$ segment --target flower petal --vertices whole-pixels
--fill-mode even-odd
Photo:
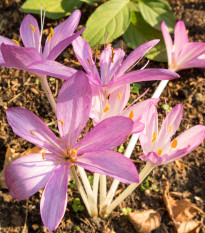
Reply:
[[[41,56],[35,48],[29,48],[17,46],[8,45],[2,44],[1,46],[1,50],[3,58],[7,66],[13,68],[24,70],[28,70],[28,66],[33,62],[41,60]]]
[[[153,166],[158,166],[163,164],[164,162],[165,164],[165,159],[163,154],[163,156],[159,156],[157,153],[153,152],[149,152],[148,154],[142,155],[140,157],[141,160],[151,163]]]
[[[115,81],[109,84],[110,87],[116,87],[125,84],[129,83],[145,81],[162,80],[171,80],[177,78],[179,78],[179,75],[172,71],[164,69],[150,68],[151,69],[146,69],[133,71],[123,75],[120,77]]]
[[[78,150],[78,154],[99,150],[111,149],[114,148],[122,143],[123,143],[126,138],[126,136],[130,134],[132,132],[133,126],[133,121],[130,119],[126,117],[120,116],[114,116],[116,117],[111,117],[106,119],[101,122],[85,135],[84,138],[77,143],[76,148]]]
[[[43,160],[41,152],[36,154],[31,154],[27,156],[22,157],[14,161],[7,166],[5,170],[5,181],[8,188],[11,196],[19,200],[23,200],[31,196],[37,192],[45,186],[49,180],[55,168],[57,167],[56,162],[56,157],[51,154],[45,154],[45,159]]]
[[[40,209],[42,220],[44,224],[49,231],[53,231],[57,228],[61,221],[65,213],[66,208],[67,204],[67,194],[68,178],[69,174],[70,166],[69,164],[63,163],[58,166],[54,172],[46,186],[41,199],[40,205]]]
[[[71,149],[74,146],[80,134],[87,122],[89,117],[91,105],[91,100],[92,96],[89,82],[86,76],[83,71],[79,71],[74,74],[71,78],[66,81],[62,87],[59,93],[57,101],[57,112],[58,126],[62,142],[64,146],[68,145]]]
[[[78,157],[77,161],[75,162],[77,165],[82,167],[88,170],[93,172],[102,174],[107,175],[119,180],[120,182],[127,183],[139,183],[139,179],[137,170],[135,166],[132,161],[125,156],[119,153],[112,151],[106,150],[102,150],[104,151],[100,151],[90,152]]]
[[[44,122],[33,113],[25,109],[16,107],[15,108],[11,108],[7,109],[6,113],[8,122],[12,128],[14,132],[14,133],[28,141],[38,146],[56,154],[60,155],[62,150],[60,141]]]
[[[172,58],[173,42],[167,26],[164,21],[163,21],[161,25],[162,35],[163,33],[164,41],[166,46],[168,61],[169,66],[171,63],[172,65]]]
[[[156,39],[154,40],[152,40],[143,44],[138,47],[128,55],[128,56],[124,61],[117,72],[116,76],[118,77],[122,75],[131,67],[140,59],[152,48],[161,40]]]
[[[41,44],[39,47],[40,41],[40,34],[37,20],[32,16],[29,14],[25,16],[21,24],[20,29],[20,34],[25,47],[30,47],[34,48],[41,53]]]
[[[203,55],[198,56],[198,57],[191,60],[182,65],[181,68],[182,69],[198,68],[205,68],[205,53],[201,54]]]
[[[133,130],[132,129],[132,134],[136,134],[142,132],[143,131],[145,126],[144,125],[143,123],[136,121],[134,121]]]
[[[174,48],[175,55],[175,59],[177,59],[180,54],[181,51],[184,45],[189,42],[188,37],[188,36],[185,25],[183,21],[178,21],[175,26],[174,33],[174,42],[175,50]]]
[[[28,68],[28,70],[34,73],[42,74],[47,75],[58,78],[66,80],[72,76],[73,74],[77,72],[78,71],[74,69],[63,65],[61,63],[51,60],[41,60],[43,61],[38,61],[31,64]]]

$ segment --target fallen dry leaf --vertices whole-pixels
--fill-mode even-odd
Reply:
[[[4,173],[6,166],[13,161],[21,157],[31,154],[38,153],[42,153],[44,150],[39,147],[36,146],[32,148],[27,150],[20,154],[15,152],[15,150],[11,148],[9,147],[11,146],[8,146],[5,156],[5,160],[4,162],[3,169],[0,174],[0,184],[2,188],[7,188],[6,183],[5,185],[5,180]]]
[[[188,199],[176,200],[171,197],[169,191],[169,182],[167,181],[165,186],[165,190],[163,195],[163,199],[166,206],[168,212],[175,225],[175,227],[177,231],[177,233],[185,233],[198,232],[196,231],[192,231],[194,230],[200,227],[201,227],[201,223],[196,220],[192,219],[196,216],[196,214],[200,213],[204,214],[202,210],[200,209],[195,205]]]
[[[136,230],[137,232],[142,233],[148,233],[159,227],[161,223],[161,217],[159,213],[160,212],[155,211],[151,209],[149,210],[132,212],[128,214],[128,218],[129,220],[132,224]]]
[[[184,163],[181,163],[180,160],[176,160],[175,163],[179,169],[180,170],[182,171],[185,170],[185,167]]]

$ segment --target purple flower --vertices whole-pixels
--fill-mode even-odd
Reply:
[[[164,21],[163,21],[161,25],[161,27],[166,47],[167,50],[168,62],[169,69],[175,71],[192,68],[194,67],[203,68],[205,67],[205,43],[199,42],[189,42],[188,37],[187,31],[185,25],[183,21],[178,21],[175,27],[174,34],[174,45],[173,43],[167,27]]]
[[[158,134],[158,117],[157,110],[154,104],[150,104],[150,106],[142,117],[143,121],[141,122],[145,123],[145,128],[139,137],[140,141],[144,154],[139,158],[150,163],[154,166],[158,166],[164,164],[172,162],[183,157],[192,151],[201,144],[205,137],[205,126],[201,125],[197,125],[187,130],[175,138],[171,140],[172,136],[174,135],[178,128],[182,119],[183,114],[182,113],[183,108],[181,104],[176,105],[168,114],[164,120],[162,124],[160,132]]]
[[[63,68],[70,76],[76,72],[75,70],[71,68],[65,67],[59,63],[54,61],[61,52],[77,37],[82,33],[84,29],[83,29],[76,33],[73,33],[78,25],[80,18],[81,13],[78,9],[72,13],[68,19],[54,28],[50,28],[50,32],[45,44],[43,52],[42,53],[41,43],[42,31],[40,33],[37,21],[34,17],[28,14],[24,18],[21,24],[20,29],[20,33],[23,43],[25,47],[21,47],[17,41],[13,40],[0,36],[0,43],[1,47],[0,56],[0,66],[4,66],[23,70],[30,71],[29,65],[34,64],[41,70],[41,66],[46,66],[50,71],[52,75],[53,63],[58,70],[61,74]],[[42,72],[40,74],[48,74]]]
[[[31,196],[44,187],[44,189],[40,205],[41,215],[44,225],[51,231],[55,230],[58,226],[64,215],[67,203],[67,190],[69,171],[73,164],[94,172],[107,175],[116,178],[125,183],[135,183],[139,182],[138,175],[135,165],[127,158],[121,154],[114,151],[109,150],[121,144],[131,132],[133,127],[133,122],[131,119],[121,116],[109,118],[103,121],[86,134],[80,141],[77,141],[89,117],[91,105],[91,90],[88,80],[83,72],[77,72],[73,77],[66,81],[60,91],[57,102],[57,116],[60,139],[49,129],[47,125],[31,112],[22,108],[11,108],[7,110],[7,119],[13,130],[17,135],[50,152],[41,154],[32,154],[18,159],[8,165],[5,171],[5,179],[11,196],[20,200],[23,200]]]

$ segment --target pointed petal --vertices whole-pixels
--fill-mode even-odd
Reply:
[[[104,151],[100,151],[90,152],[78,157],[76,164],[90,171],[101,174],[107,175],[119,180],[120,182],[127,183],[139,183],[139,179],[137,170],[135,166],[132,161],[125,156],[119,153],[112,151],[106,150],[102,150]]]
[[[36,49],[17,46],[8,45],[2,44],[1,46],[1,50],[3,58],[7,66],[13,68],[24,70],[27,70],[29,65],[34,62],[37,61],[41,60],[41,56]]]
[[[91,83],[92,82],[98,84],[100,84],[100,78],[99,74],[92,57],[92,51],[90,46],[87,41],[80,36],[79,37],[75,39],[72,43],[75,54],[77,57],[79,61],[85,70],[89,75]]]
[[[77,143],[76,148],[77,149],[79,154],[88,152],[92,151],[110,149],[114,148],[119,145],[125,140],[127,135],[128,135],[132,132],[133,126],[133,121],[130,119],[126,117],[118,116],[114,116],[116,117],[111,117],[106,119],[101,122],[85,135],[84,138]]]
[[[123,75],[120,77],[115,81],[109,84],[110,87],[116,87],[125,84],[129,83],[145,81],[162,80],[171,80],[177,78],[179,78],[179,75],[172,71],[164,69],[150,68],[151,69],[146,69],[133,71]]]
[[[27,156],[19,158],[8,165],[5,170],[5,181],[8,188],[11,196],[19,200],[23,200],[33,195],[45,186],[50,178],[53,172],[56,167],[56,157],[51,154],[45,154],[45,159],[43,160],[41,152],[37,154],[31,154]]]
[[[62,142],[64,146],[69,145],[70,149],[74,146],[80,134],[87,122],[89,117],[91,105],[91,101],[92,95],[90,85],[88,80],[86,76],[83,71],[79,71],[73,75],[70,79],[65,82],[59,93],[57,101],[57,112],[58,126],[61,137]]]
[[[164,162],[165,164],[165,159],[163,154],[163,156],[159,156],[157,153],[153,152],[149,152],[148,154],[142,155],[140,157],[141,160],[151,163],[153,166],[158,166],[163,164]]]
[[[166,47],[168,60],[168,64],[172,64],[172,58],[173,42],[167,26],[164,21],[163,21],[161,25],[162,35],[163,33],[164,40]]]
[[[37,20],[32,16],[29,14],[25,16],[21,24],[20,29],[20,33],[23,43],[25,47],[30,47],[34,48],[38,51],[39,51],[40,35],[38,24]],[[40,48],[41,50],[41,45]]]
[[[143,131],[145,127],[143,123],[136,121],[134,121],[134,123],[132,133],[133,134],[139,133]]]
[[[8,122],[12,128],[14,132],[14,133],[28,141],[55,154],[60,154],[62,150],[60,141],[44,122],[33,113],[25,109],[16,107],[15,108],[11,108],[7,109],[6,113]]]
[[[61,221],[65,213],[66,208],[67,204],[67,193],[68,179],[70,167],[68,164],[64,163],[65,164],[60,164],[53,173],[47,185],[46,186],[41,199],[40,206],[41,217],[44,224],[49,231],[53,231],[57,228]]]
[[[188,34],[187,34],[185,25],[183,21],[178,21],[175,26],[174,33],[174,42],[175,50],[174,48],[175,54],[175,59],[177,59],[183,47],[186,43],[188,43],[189,39],[188,41]]]
[[[160,130],[159,135],[157,139],[157,143],[163,145],[159,148],[162,148],[162,146],[167,144],[167,142],[171,140],[169,139],[174,135],[178,128],[181,122],[183,115],[183,107],[180,103],[173,108],[171,110],[168,114],[163,122]]]
[[[205,53],[201,55],[196,58],[194,58],[194,59],[187,62],[180,67],[182,69],[198,68],[205,68]]]
[[[156,39],[145,43],[136,48],[134,51],[132,51],[124,61],[117,72],[116,76],[118,77],[122,75],[131,67],[139,60],[152,48],[161,40]]]
[[[118,69],[120,66],[125,55],[125,52],[121,49],[114,49],[112,50],[111,46],[109,46],[103,50],[100,57],[100,61],[101,79],[101,84],[103,85],[107,85],[111,80],[115,78],[115,73]]]
[[[41,60],[43,61],[38,61],[31,64],[28,68],[28,70],[34,73],[42,74],[47,75],[58,78],[66,80],[71,77],[71,76],[77,72],[78,71],[74,69],[63,65],[61,63],[51,60]]]

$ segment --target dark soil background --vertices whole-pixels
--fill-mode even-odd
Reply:
[[[76,215],[72,208],[72,202],[78,195],[77,189],[68,188],[68,203],[66,212],[64,217],[56,232],[102,232],[133,233],[136,231],[121,210],[124,207],[130,207],[132,211],[140,209],[151,209],[158,210],[162,217],[162,222],[161,227],[154,231],[156,233],[167,232],[171,232],[173,227],[173,223],[169,216],[162,199],[162,194],[164,190],[165,181],[169,180],[171,193],[174,192],[180,199],[185,195],[195,204],[205,212],[205,170],[204,143],[194,151],[179,161],[184,168],[181,168],[174,163],[159,167],[154,169],[150,176],[151,178],[150,186],[155,185],[155,189],[149,189],[144,192],[138,189],[123,202],[120,207],[116,208],[108,219],[104,220],[99,218],[95,219],[90,218],[85,210]],[[7,123],[5,112],[7,108],[16,106],[23,107],[35,113],[43,120],[47,123],[56,121],[56,119],[49,104],[42,90],[35,77],[23,71],[0,67],[0,74],[0,162],[0,170],[2,170],[6,151],[8,145],[18,153],[21,153],[27,149],[33,147],[30,143],[20,138],[13,133],[10,127]],[[172,107],[179,103],[183,104],[184,108],[184,117],[179,130],[177,133],[181,133],[188,128],[198,124],[204,124],[205,112],[204,108],[205,102],[205,92],[204,69],[192,69],[179,72],[181,79],[169,82],[161,97],[162,102],[158,104],[161,119],[166,115],[165,111],[162,107],[165,96],[168,104]],[[0,232],[48,232],[42,223],[40,215],[39,204],[41,192],[36,194],[27,201],[18,201],[10,197],[7,189],[0,189]],[[189,31],[189,37],[191,41],[205,42],[205,2],[202,0],[169,0],[177,20],[183,20]],[[24,15],[20,10],[23,0],[0,0],[0,35],[19,40],[19,27]],[[57,59],[62,63],[77,69],[81,69],[79,64],[73,53],[71,46]],[[80,25],[84,24],[92,11],[96,8],[84,4],[81,8],[82,14]],[[145,165],[139,158],[141,151],[140,146],[138,145],[133,153],[132,158],[139,170]],[[48,80],[55,98],[63,81],[62,80]],[[142,87],[141,92],[150,87],[149,97],[154,91],[159,82],[141,83]],[[46,18],[44,34],[48,33],[48,28],[56,25],[64,20],[53,21]],[[152,62],[147,67],[160,67],[165,68],[167,64]],[[119,188],[120,192],[126,186],[123,184]],[[205,232],[205,227],[201,228],[200,232]],[[145,58],[140,65],[146,62]],[[130,53],[129,49],[125,52]]]

